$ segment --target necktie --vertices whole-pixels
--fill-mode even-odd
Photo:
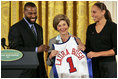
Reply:
[[[31,29],[35,37],[37,38],[36,31],[35,33],[34,26],[32,24]]]

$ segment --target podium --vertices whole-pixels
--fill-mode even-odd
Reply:
[[[21,52],[23,53],[23,57],[18,60],[12,61],[1,61],[1,78],[29,78],[34,77],[35,79],[36,75],[36,70],[39,65],[38,58],[37,57],[37,53],[35,52],[28,51],[30,52]]]

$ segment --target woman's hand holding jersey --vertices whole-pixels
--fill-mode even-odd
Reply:
[[[59,53],[58,51],[54,50],[52,50],[50,55],[49,56],[50,60],[51,59]]]

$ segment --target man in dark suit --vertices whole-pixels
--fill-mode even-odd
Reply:
[[[41,26],[36,23],[37,15],[37,8],[35,4],[31,2],[29,2],[25,4],[24,9],[24,18],[22,20],[15,24],[11,27],[10,28],[8,37],[9,43],[9,47],[12,49],[14,49],[22,51],[34,51],[36,52],[38,57],[39,63],[40,64],[37,70],[38,77],[45,77],[46,75],[46,73],[44,63],[43,53],[44,51],[48,51],[49,47],[47,45],[43,45],[43,31]]]

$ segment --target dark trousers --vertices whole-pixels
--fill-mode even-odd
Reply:
[[[108,61],[110,62],[102,61],[93,61],[92,63],[93,73],[93,77],[96,78],[117,78],[117,66],[116,61]]]

